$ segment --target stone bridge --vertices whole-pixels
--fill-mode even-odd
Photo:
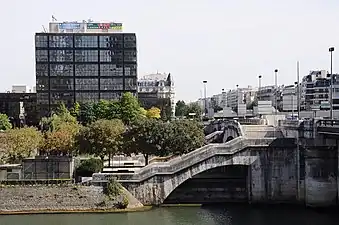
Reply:
[[[141,203],[156,205],[170,203],[209,203],[237,201],[255,203],[288,203],[305,204],[309,206],[338,206],[339,198],[339,152],[338,141],[320,133],[327,132],[329,124],[321,124],[310,121],[298,122],[300,121],[283,121],[276,127],[265,125],[242,125],[236,121],[229,121],[217,124],[217,130],[213,130],[206,137],[210,144],[182,156],[177,157],[167,162],[152,163],[133,174],[107,174],[99,173],[93,174],[93,183],[97,185],[104,185],[109,178],[115,178],[127,188]],[[335,122],[333,126],[337,126]]]
[[[238,121],[234,120],[222,120],[213,122],[205,128],[206,138],[206,143],[225,143],[237,137],[241,136],[251,138],[282,138],[283,136],[282,132],[278,128],[271,125],[251,124],[242,124]]]
[[[272,194],[277,199],[291,199],[295,193],[289,193],[287,186],[292,185],[295,189],[296,182],[294,181],[295,175],[295,160],[294,152],[295,146],[294,139],[279,140],[274,138],[258,139],[253,139],[242,137],[238,137],[224,144],[210,144],[180,157],[175,158],[167,162],[157,163],[153,163],[141,169],[138,173],[132,174],[108,174],[98,173],[93,175],[93,182],[98,184],[107,182],[110,177],[115,177],[121,183],[138,199],[145,204],[158,205],[164,203],[171,193],[189,180],[207,171],[222,167],[230,168],[236,166],[246,166],[246,173],[243,178],[245,184],[241,187],[234,187],[234,190],[241,189],[246,189],[245,194],[246,201],[259,201],[263,198],[271,198]],[[239,195],[239,193],[229,193],[224,189],[223,201],[230,200],[230,194],[233,199],[238,199],[233,195]],[[279,176],[279,182],[273,182]],[[220,187],[213,190],[219,190],[218,195],[220,195]],[[271,173],[267,174],[268,170],[274,170]],[[275,170],[275,166],[279,166],[279,170]],[[276,151],[271,151],[274,149],[280,149]],[[268,164],[267,160],[271,160]],[[209,200],[212,199],[210,195]]]

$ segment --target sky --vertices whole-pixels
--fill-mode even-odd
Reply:
[[[123,22],[124,32],[135,32],[137,36],[138,54],[138,76],[156,72],[167,72],[174,76],[177,100],[193,101],[200,97],[203,89],[202,81],[207,80],[207,95],[219,94],[223,88],[227,90],[235,88],[237,84],[241,87],[258,86],[258,75],[262,75],[262,85],[274,84],[274,69],[279,69],[278,84],[293,84],[296,80],[296,62],[300,61],[300,76],[306,75],[310,70],[323,69],[330,70],[329,46],[338,47],[338,53],[334,52],[333,59],[333,72],[339,71],[339,0],[333,0],[143,0],[102,0],[98,1],[88,0],[2,0],[0,11],[0,19],[3,25],[0,37],[0,79],[0,91],[7,91],[15,84],[25,84],[33,87],[35,82],[34,33],[43,31],[42,24],[47,28],[53,14],[59,21],[79,21],[86,20]]]

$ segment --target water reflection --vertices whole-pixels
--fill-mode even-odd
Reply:
[[[153,210],[145,212],[108,214],[76,214],[42,215],[0,216],[0,225],[26,225],[30,224],[39,225],[109,225],[115,224],[124,225],[273,225],[337,225],[339,222],[339,217],[337,214],[319,213],[314,211],[289,207],[279,208],[274,207],[264,208],[253,208],[241,205],[225,205],[227,206],[209,207],[179,207],[157,208]]]

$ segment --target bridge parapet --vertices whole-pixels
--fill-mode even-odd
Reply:
[[[185,155],[177,157],[167,162],[152,163],[145,167],[141,169],[135,174],[124,174],[102,173],[97,173],[93,174],[93,182],[106,182],[111,177],[117,177],[119,182],[140,182],[146,180],[151,177],[155,175],[160,175],[173,174],[205,160],[216,155],[232,155],[237,152],[251,146],[258,147],[266,147],[270,145],[276,138],[252,139],[242,137],[238,137],[226,143],[220,144],[210,144],[189,153]]]

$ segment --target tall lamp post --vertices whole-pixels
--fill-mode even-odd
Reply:
[[[334,47],[330,47],[329,49],[330,55],[330,74],[331,72],[330,77],[330,118],[333,119],[333,79],[332,64],[333,64],[332,61],[332,57],[334,49]]]
[[[237,114],[237,118],[239,115],[238,111],[239,113],[239,90],[238,89],[239,85],[237,83],[236,88],[236,96],[237,94],[236,101],[237,106],[236,104]]]
[[[276,69],[274,70],[275,74],[275,115],[277,115],[278,99],[278,88],[277,79],[278,73],[278,69]]]
[[[262,76],[260,75],[258,76],[259,80],[259,89],[258,90],[259,96],[257,97],[258,101],[261,99],[259,99],[261,87],[261,82]]]
[[[204,87],[204,114],[206,117],[207,111],[207,80],[205,80],[203,81]]]

